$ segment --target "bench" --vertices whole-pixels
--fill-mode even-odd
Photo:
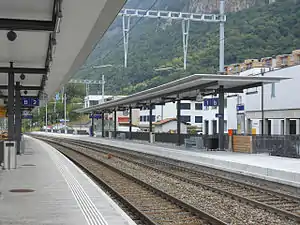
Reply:
[[[119,133],[121,134],[117,134],[116,138],[118,139],[125,140],[126,138],[126,134],[124,133]]]
[[[186,148],[193,147],[194,145],[197,149],[201,149],[204,148],[203,142],[203,138],[201,137],[191,137],[187,139],[184,139],[184,143]]]

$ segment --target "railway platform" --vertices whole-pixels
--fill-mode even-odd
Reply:
[[[252,154],[225,152],[219,152],[187,150],[166,145],[167,146],[160,146],[147,143],[139,143],[132,140],[119,140],[103,138],[99,138],[76,135],[68,134],[61,134],[38,132],[35,134],[47,135],[59,137],[66,137],[74,139],[80,139],[87,141],[94,142],[130,150],[132,150],[167,157],[174,159],[188,162],[226,171],[234,173],[247,175],[253,177],[273,182],[289,185],[300,189],[300,160],[298,159],[287,158],[271,156],[264,154]]]
[[[43,142],[30,137],[25,138],[26,143],[25,153],[17,158],[17,169],[11,170],[0,170],[0,225],[9,225],[7,224],[22,225],[26,224],[35,225],[56,225],[60,224],[69,225],[134,225],[136,224],[125,212],[84,173],[78,167],[56,150],[47,144]]]

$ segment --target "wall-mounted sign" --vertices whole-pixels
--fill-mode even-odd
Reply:
[[[218,118],[223,118],[223,114],[215,114],[215,117]]]
[[[244,104],[238,104],[236,107],[237,111],[244,111],[245,109],[245,108]]]

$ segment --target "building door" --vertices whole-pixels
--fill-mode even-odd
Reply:
[[[247,119],[247,132],[250,136],[252,133],[252,123],[251,119]]]
[[[272,131],[271,133],[272,123],[272,121],[271,120],[267,120],[268,124],[267,128],[268,126],[268,129],[267,134],[270,135],[271,135]]]
[[[296,133],[296,120],[290,120],[290,133],[291,135],[295,135]]]
[[[217,134],[217,122],[218,121],[214,120],[212,122],[212,133],[213,135]]]
[[[207,120],[205,120],[204,125],[204,129],[205,127],[204,131],[207,136],[209,133],[209,121]]]

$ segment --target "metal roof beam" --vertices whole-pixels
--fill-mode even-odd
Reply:
[[[264,84],[261,82],[257,82],[255,83],[251,83],[253,84],[239,86],[232,88],[224,89],[224,92],[227,93],[244,93],[242,92],[246,89],[262,86]]]
[[[4,30],[23,31],[46,31],[53,32],[55,28],[55,22],[51,21],[28,20],[17,19],[13,19],[1,18],[0,21],[0,30]]]
[[[38,86],[20,86],[20,90],[38,90],[36,91],[42,90],[42,87]],[[6,85],[0,85],[0,89],[4,90],[8,89],[8,86]]]
[[[16,67],[12,68],[8,67],[0,67],[0,73],[8,73],[12,71],[12,72],[16,73],[33,74],[45,74],[47,73],[47,69],[45,68],[28,68]]]

